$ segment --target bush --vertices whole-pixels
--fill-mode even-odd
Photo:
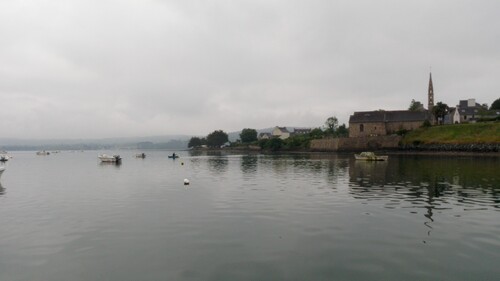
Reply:
[[[410,130],[405,129],[401,129],[397,131],[396,134],[400,136],[402,136],[406,135],[409,131]]]
[[[427,128],[432,126],[429,120],[425,120],[423,123],[422,127],[425,128]]]

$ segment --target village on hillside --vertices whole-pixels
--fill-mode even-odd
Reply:
[[[500,103],[500,99],[493,102],[490,109],[486,103],[478,103],[474,97],[458,101],[453,108],[442,102],[435,103],[432,75],[430,72],[429,77],[427,100],[427,110],[420,101],[412,100],[407,110],[393,110],[355,111],[349,118],[348,127],[343,124],[339,127],[337,117],[331,117],[326,120],[324,131],[320,128],[291,128],[276,126],[270,131],[258,133],[253,129],[243,129],[239,139],[234,143],[229,142],[226,134],[220,130],[214,132],[205,138],[192,138],[188,146],[192,148],[223,147],[254,143],[254,145],[246,146],[256,149],[270,149],[274,150],[283,148],[291,150],[301,149],[322,150],[332,151],[389,148],[397,148],[400,144],[401,137],[409,132],[422,127],[429,127],[437,125],[452,125],[485,121],[500,121],[500,107],[495,103]]]
[[[500,109],[494,110],[489,110],[487,104],[479,104],[474,97],[464,100],[459,100],[455,107],[450,107],[440,102],[436,106],[434,103],[434,94],[432,76],[430,73],[428,91],[428,107],[426,110],[422,103],[418,101],[412,100],[409,109],[405,110],[385,111],[387,110],[364,111],[354,112],[349,119],[349,137],[382,136],[395,134],[399,132],[410,131],[421,127],[428,121],[430,125],[445,124],[450,124],[473,123],[483,119],[495,119],[500,117]],[[284,139],[294,135],[309,133],[312,129],[296,129],[290,132],[286,127],[280,127],[276,126],[272,133],[261,133],[258,139],[267,139],[273,137],[277,137]]]

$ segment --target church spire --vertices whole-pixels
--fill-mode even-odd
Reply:
[[[432,73],[430,73],[429,83],[428,90],[428,110],[431,111],[434,105],[434,95],[432,79]]]

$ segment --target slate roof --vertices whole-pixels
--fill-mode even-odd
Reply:
[[[476,102],[474,107],[469,107],[468,105],[468,101],[466,100],[460,100],[459,103],[458,108],[459,106],[459,114],[462,115],[478,115],[481,108],[482,108],[480,104]]]
[[[403,110],[399,111],[377,111],[355,112],[350,116],[349,123],[365,123],[378,122],[405,122],[420,121],[424,121],[429,119],[429,115],[428,111],[414,111]]]
[[[282,133],[286,133],[289,132],[286,127],[282,127],[276,126],[276,128],[278,128]]]

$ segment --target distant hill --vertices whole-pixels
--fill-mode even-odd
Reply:
[[[26,139],[4,138],[0,139],[0,149],[9,151],[10,150],[85,150],[108,149],[114,148],[141,149],[183,149],[187,148],[187,144],[191,136],[183,135],[166,135],[164,136],[136,137],[113,138],[91,139]]]

